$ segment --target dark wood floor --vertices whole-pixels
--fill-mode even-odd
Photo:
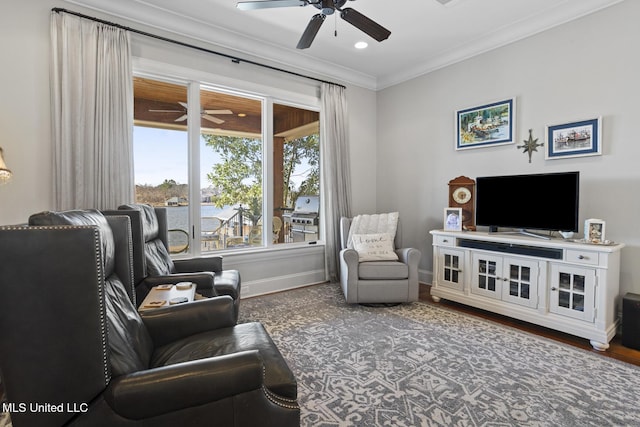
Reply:
[[[433,304],[443,306],[458,311],[494,321],[551,339],[596,353],[603,356],[609,357],[635,365],[640,367],[640,350],[636,350],[623,346],[619,336],[616,336],[610,343],[609,349],[603,352],[599,351],[593,349],[588,340],[545,328],[497,314],[483,310],[470,307],[450,301],[442,300],[438,303],[433,302],[430,293],[431,285],[420,284],[420,300]]]

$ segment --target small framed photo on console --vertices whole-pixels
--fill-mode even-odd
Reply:
[[[444,231],[462,231],[462,208],[455,208],[449,207],[444,209]]]
[[[590,243],[601,244],[605,242],[605,221],[600,219],[586,219],[584,227],[584,240]]]

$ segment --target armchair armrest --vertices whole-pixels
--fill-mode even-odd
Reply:
[[[180,273],[163,276],[152,276],[146,277],[142,282],[150,288],[162,284],[174,284],[187,281],[195,283],[197,290],[203,291],[207,296],[211,295],[215,295],[214,288],[214,276],[212,272],[206,271],[195,273]]]
[[[419,298],[418,266],[421,258],[421,251],[415,248],[404,248],[396,250],[400,262],[407,264],[409,272],[408,282],[409,286],[408,293],[409,291],[409,301],[417,301]]]
[[[213,257],[202,257],[186,259],[178,259],[173,261],[177,272],[179,273],[194,272],[205,271],[218,272],[222,271],[222,256],[215,256]]]
[[[113,379],[105,392],[105,400],[117,414],[130,419],[144,419],[189,408],[261,388],[263,380],[263,364],[258,349],[198,360],[141,371]]]
[[[358,252],[354,249],[342,249],[339,254],[340,258],[340,261],[346,265],[350,268],[354,268],[357,270],[358,265],[359,261],[359,257]]]
[[[234,326],[236,322],[233,300],[230,296],[220,296],[187,303],[142,312],[140,315],[151,336],[155,346],[157,347],[188,336],[212,330]]]
[[[357,286],[359,274],[358,272],[359,256],[357,251],[353,249],[344,249],[339,252],[340,264],[340,269],[341,283],[345,297],[348,303],[352,303],[357,301]]]
[[[403,248],[395,250],[398,255],[399,261],[404,263],[410,266],[417,266],[419,263],[421,257],[421,253],[418,249],[414,248]]]

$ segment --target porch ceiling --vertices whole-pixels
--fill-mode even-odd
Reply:
[[[187,120],[175,121],[187,112],[179,102],[187,103],[187,91],[186,86],[138,77],[134,77],[134,123],[139,126],[146,126],[186,130]],[[262,131],[262,101],[225,93],[202,90],[200,102],[202,110],[230,110],[234,114],[212,114],[225,122],[216,124],[206,119],[201,119],[201,127],[203,132],[232,135],[260,136]],[[297,136],[298,131],[318,126],[319,113],[294,107],[274,103],[274,135],[288,137]],[[169,110],[172,112],[160,112],[151,110]]]

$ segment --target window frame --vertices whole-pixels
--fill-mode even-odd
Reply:
[[[141,58],[133,58],[133,76],[186,85],[189,108],[187,112],[188,163],[189,195],[190,200],[200,200],[200,175],[202,171],[200,167],[200,90],[210,90],[260,100],[262,104],[262,169],[263,195],[262,200],[263,224],[271,224],[273,217],[273,207],[274,181],[272,172],[274,167],[273,157],[274,103],[320,112],[320,100],[318,94],[314,97],[255,82],[251,82]],[[298,246],[309,246],[305,243],[273,243],[269,237],[271,233],[262,233],[262,246],[229,250],[225,249],[203,253],[201,249],[201,203],[190,203],[188,213],[190,225],[189,249],[186,253],[172,254],[173,258],[186,258],[204,255],[219,255],[271,250],[278,248],[290,248]],[[319,228],[319,240],[323,242],[324,226]],[[321,213],[321,225],[323,220]]]

